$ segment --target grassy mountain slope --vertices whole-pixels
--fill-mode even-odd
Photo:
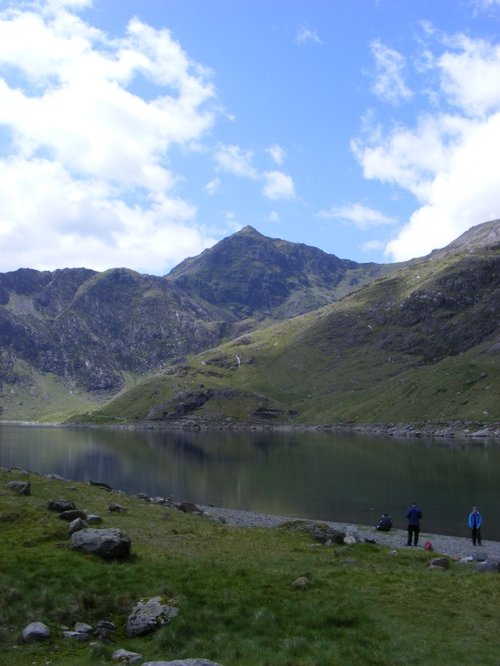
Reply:
[[[466,251],[461,248],[417,261],[320,310],[248,334],[192,358],[189,363],[171,367],[168,372],[151,378],[115,399],[96,414],[99,418],[151,419],[169,422],[178,418],[226,423],[225,419],[304,423],[326,423],[350,421],[365,423],[444,421],[463,419],[480,422],[496,422],[500,416],[500,244],[475,247],[472,234]]]

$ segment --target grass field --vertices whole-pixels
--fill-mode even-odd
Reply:
[[[347,546],[317,546],[310,536],[285,529],[237,528],[85,484],[52,480],[36,475],[0,470],[0,650],[2,662],[10,666],[107,664],[116,648],[124,648],[143,654],[144,661],[204,657],[226,666],[303,666],[436,664],[497,666],[500,647],[498,612],[500,597],[500,575],[474,573],[465,565],[453,563],[448,571],[427,571],[432,554],[403,548],[395,555],[382,546],[364,543]],[[124,562],[112,562],[71,550],[66,523],[46,508],[48,499],[70,498],[77,507],[104,516],[103,527],[119,527],[132,538],[132,556]],[[137,600],[158,594],[170,598],[181,611],[172,623],[145,637],[131,639],[126,636],[124,623]],[[62,629],[82,620],[94,626],[100,620],[111,620],[117,625],[113,644],[94,640],[86,644],[62,638]],[[35,619],[48,625],[52,634],[45,643],[23,644],[22,628]],[[20,496],[6,486],[9,480],[30,480],[32,495]],[[294,588],[293,583],[299,576],[308,576],[311,582],[305,589]],[[108,506],[114,500],[127,508],[124,513],[109,513]]]

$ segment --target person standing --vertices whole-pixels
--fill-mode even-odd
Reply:
[[[409,508],[406,515],[408,523],[408,537],[407,546],[412,546],[412,538],[413,540],[413,545],[417,547],[420,529],[420,521],[422,517],[422,512],[415,501]]]
[[[474,505],[471,512],[469,515],[469,519],[468,521],[472,536],[472,541],[473,545],[476,545],[476,541],[479,546],[481,546],[481,537],[482,515]]]

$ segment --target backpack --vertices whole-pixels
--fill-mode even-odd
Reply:
[[[424,550],[430,551],[434,551],[433,550],[432,542],[428,541],[427,540],[424,544]]]

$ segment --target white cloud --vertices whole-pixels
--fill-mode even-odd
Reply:
[[[325,219],[336,219],[348,222],[360,229],[366,230],[366,229],[383,225],[394,224],[395,220],[374,209],[359,203],[353,203],[343,206],[333,207],[327,210],[323,210],[318,213],[318,217]]]
[[[215,176],[215,178],[208,182],[205,187],[205,191],[210,195],[212,196],[219,190],[221,186],[221,182],[219,178]]]
[[[302,26],[298,29],[295,40],[297,44],[301,45],[306,44],[312,42],[312,43],[321,44],[322,42],[317,32],[317,31],[311,29],[306,26]]]
[[[370,44],[375,61],[376,74],[374,82],[372,86],[372,91],[382,100],[391,102],[396,104],[403,100],[407,100],[412,96],[412,92],[406,83],[404,77],[404,71],[406,64],[404,56],[397,51],[385,45],[379,40],[375,40]]]
[[[283,199],[290,200],[296,198],[293,179],[288,175],[278,171],[264,172],[265,183],[262,191],[264,196],[272,200]]]
[[[474,10],[478,13],[482,11],[486,11],[494,7],[500,7],[500,0],[472,0],[471,3]]]
[[[282,165],[284,161],[286,154],[283,148],[279,144],[275,144],[270,146],[266,151],[277,165]]]
[[[482,116],[499,108],[500,104],[500,45],[493,45],[483,40],[474,40],[464,35],[459,35],[448,43],[456,51],[448,50],[437,59],[437,66],[441,74],[442,88],[449,101],[455,105],[467,115]]]
[[[112,266],[128,266],[146,272],[162,273],[167,263],[177,263],[186,256],[199,252],[201,248],[213,244],[214,240],[205,238],[202,232],[188,226],[196,211],[182,200],[157,194],[147,210],[125,204],[119,197],[119,193],[109,183],[96,179],[77,181],[58,163],[44,159],[32,160],[14,158],[0,162],[0,235],[3,247],[9,247],[9,256],[3,258],[4,270],[13,270],[23,265],[41,270],[67,266],[85,266],[103,270]]]
[[[280,222],[280,215],[275,211],[271,211],[268,216],[267,219],[268,222],[275,223]]]
[[[500,59],[498,45],[460,35],[452,38],[446,36],[439,46],[441,53],[427,59],[430,75],[436,75],[441,82],[439,90],[439,109],[433,114],[420,114],[413,127],[398,125],[386,130],[374,123],[371,115],[364,129],[365,135],[352,141],[351,148],[362,166],[365,178],[379,180],[408,191],[417,198],[419,205],[406,224],[386,247],[386,254],[397,261],[424,255],[436,248],[444,246],[472,226],[500,216],[500,174],[497,164],[500,147]]]
[[[296,197],[294,183],[292,177],[280,171],[272,171],[262,172],[253,166],[254,153],[251,151],[246,151],[236,145],[228,145],[220,144],[214,158],[219,168],[234,175],[264,182],[262,189],[263,196],[269,199],[274,200],[282,199],[287,200],[291,200]],[[279,145],[274,145],[265,151],[272,155],[276,162],[284,159],[284,151]]]
[[[361,250],[366,253],[370,252],[377,251],[384,249],[384,244],[382,241],[376,240],[365,241],[361,246]]]
[[[228,145],[220,144],[215,156],[216,164],[222,169],[235,175],[255,179],[259,178],[258,171],[252,166],[253,155],[252,151],[243,151],[238,145]]]
[[[212,128],[217,113],[214,108],[215,94],[209,71],[190,60],[168,30],[157,30],[133,18],[124,36],[114,40],[73,13],[92,5],[91,0],[53,0],[25,5],[20,3],[0,13],[0,125],[9,131],[12,142],[1,151],[0,170],[3,174],[0,201],[0,246],[9,248],[9,256],[2,260],[1,271],[23,266],[58,268],[63,260],[67,265],[83,265],[100,269],[119,264],[161,273],[169,262],[204,249],[214,241],[195,225],[196,210],[173,193],[179,176],[166,168],[168,152],[175,144],[189,150]],[[138,81],[148,91],[147,98],[133,92]]]

